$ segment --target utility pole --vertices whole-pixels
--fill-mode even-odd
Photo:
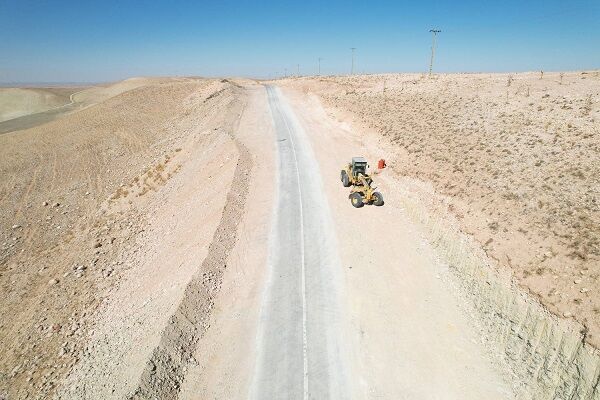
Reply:
[[[354,55],[356,48],[352,47],[354,48],[351,48],[352,54],[352,58],[351,71],[351,75],[355,74],[354,73]]]
[[[284,72],[285,70],[284,74],[284,78],[287,78],[287,68],[284,68]]]
[[[435,51],[435,47],[437,34],[441,32],[441,30],[431,29],[432,30],[428,31],[432,33],[432,40],[431,57],[429,71],[429,75],[431,78]]]
[[[299,68],[299,64],[297,64],[297,77],[301,76],[300,75]]]
[[[323,60],[320,56],[318,59],[318,74],[320,77],[321,73],[321,61]]]

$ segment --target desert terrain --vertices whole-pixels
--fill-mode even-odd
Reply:
[[[138,252],[136,242],[144,236],[148,203],[159,201],[154,194],[181,171],[181,158],[190,157],[189,152],[211,145],[211,131],[229,118],[228,109],[232,97],[224,92],[229,84],[218,81],[191,79],[138,79],[109,87],[91,88],[87,93],[79,93],[81,110],[33,128],[0,135],[2,188],[0,192],[2,216],[1,280],[3,295],[0,309],[2,353],[1,390],[19,399],[36,392],[38,398],[46,398],[57,385],[57,380],[76,362],[85,342],[81,340],[88,333],[85,323],[129,266],[129,257]],[[205,100],[215,93],[224,95],[212,103]]]
[[[0,398],[15,399],[249,399],[284,398],[429,399],[599,399],[600,291],[600,180],[600,72],[481,74],[404,74],[307,77],[262,81],[244,79],[140,78],[84,88],[53,88],[52,96],[33,107],[14,102],[0,104],[0,176]],[[353,208],[340,181],[340,169],[354,156],[366,156],[386,205]],[[48,118],[35,115],[68,105]],[[387,160],[387,169],[374,170],[379,158]]]
[[[26,115],[33,114],[46,111],[51,109],[63,107],[71,102],[71,95],[85,88],[75,87],[70,87],[64,88],[58,87],[54,88],[50,87],[48,88],[0,88],[0,122],[20,117]]]
[[[600,72],[554,73],[537,73],[513,74],[466,74],[436,75],[432,78],[422,75],[385,75],[304,79],[294,81],[291,86],[319,97],[336,118],[353,124],[355,130],[375,134],[377,140],[384,144],[388,165],[400,175],[412,177],[431,184],[435,192],[450,199],[446,206],[460,221],[462,229],[476,239],[499,267],[510,268],[523,288],[535,295],[554,313],[580,321],[588,332],[586,339],[596,345],[600,345],[600,196]]]

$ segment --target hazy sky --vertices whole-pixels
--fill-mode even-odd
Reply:
[[[318,57],[322,57],[322,74],[349,73],[351,61],[350,47],[356,47],[356,71],[364,73],[425,71],[428,67],[431,41],[430,27],[442,29],[438,39],[435,70],[444,72],[600,69],[600,0],[487,1],[391,1],[387,2],[309,1],[149,1],[143,5],[141,1],[56,1],[0,0],[0,82],[99,82],[144,75],[183,75],[268,77],[296,70],[298,63],[302,74],[316,74]]]

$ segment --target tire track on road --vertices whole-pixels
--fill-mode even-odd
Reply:
[[[337,252],[337,245],[330,212],[322,196],[323,190],[320,171],[306,133],[277,87],[266,86],[277,142],[278,163],[277,180],[277,199],[269,249],[268,273],[258,330],[256,367],[249,399],[295,399],[299,400],[318,399],[349,399],[347,347],[343,334],[346,314],[343,301],[344,291],[340,262]]]

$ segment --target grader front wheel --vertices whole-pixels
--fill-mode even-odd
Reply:
[[[355,208],[359,208],[363,207],[364,204],[362,195],[359,193],[355,192],[350,195],[350,199],[352,204]]]
[[[350,181],[346,171],[344,170],[342,170],[341,173],[341,180],[343,184],[344,187],[349,187],[350,185]]]

